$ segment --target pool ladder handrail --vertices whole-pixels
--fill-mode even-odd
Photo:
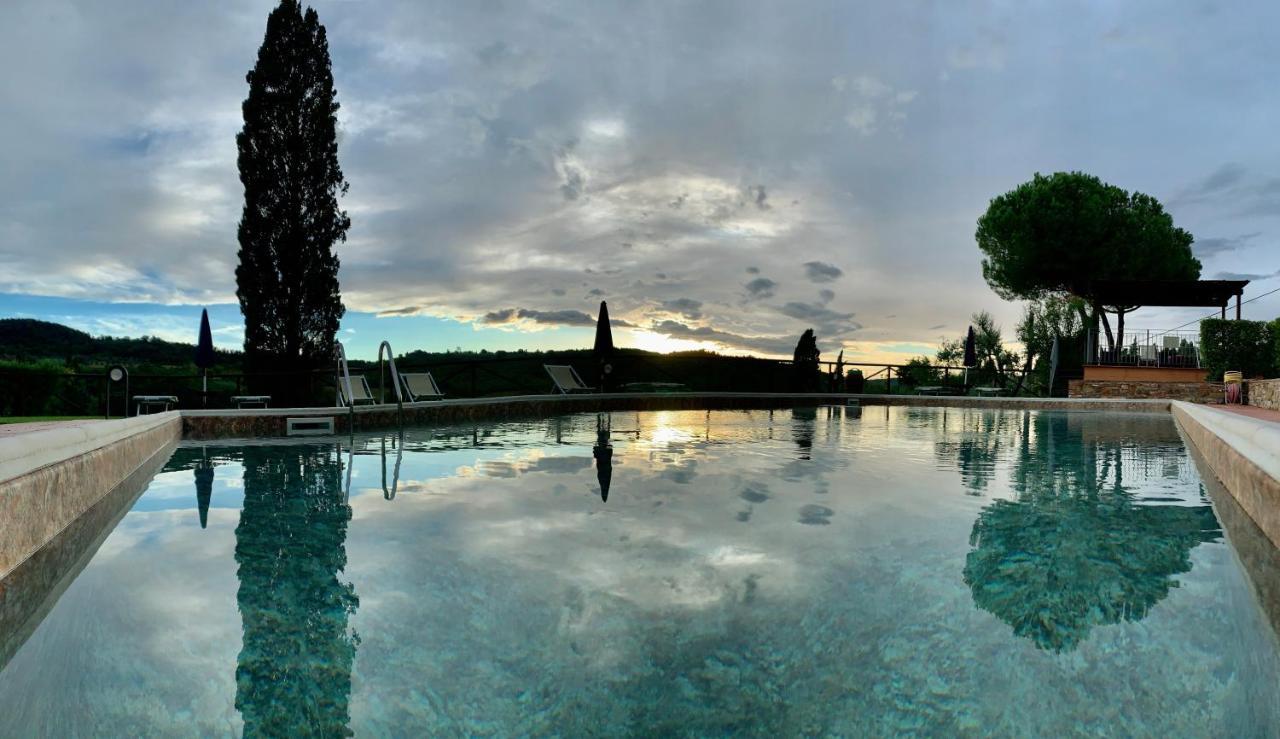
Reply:
[[[398,435],[393,441],[393,447],[396,452],[396,458],[391,486],[388,491],[387,484],[386,455],[386,436],[381,439],[381,458],[382,486],[385,500],[394,500],[398,489],[398,483],[403,454],[403,427]]]
[[[354,402],[352,394],[349,368],[343,344],[339,341],[335,341],[335,354],[337,359],[335,401],[335,407],[343,407],[343,398],[346,397],[346,406],[349,412],[349,432],[354,433]],[[345,387],[345,395],[342,393]]]
[[[385,403],[385,387],[384,383],[385,375],[383,361],[383,350],[386,349],[387,359],[392,375],[397,405],[398,420],[403,426],[403,401],[400,376],[394,361],[394,353],[388,340],[383,340],[380,345],[378,354],[379,370],[379,403]]]

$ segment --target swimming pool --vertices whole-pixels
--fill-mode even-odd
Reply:
[[[1280,729],[1280,659],[1273,630],[1171,418],[1156,414],[824,407],[789,411],[629,412],[435,429],[311,442],[183,443],[137,499],[118,502],[124,517],[100,513],[106,536],[35,628],[10,650],[0,674],[0,735],[269,734],[446,735],[973,734],[1276,735]]]

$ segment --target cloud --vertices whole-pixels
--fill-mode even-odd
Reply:
[[[319,10],[331,43],[341,131],[339,157],[351,188],[341,202],[353,219],[348,241],[338,246],[342,297],[351,312],[461,320],[478,348],[497,327],[586,327],[583,298],[592,288],[608,295],[617,318],[637,326],[668,317],[741,337],[774,337],[797,332],[794,304],[826,309],[835,316],[896,314],[892,338],[904,343],[934,341],[939,323],[986,307],[1007,327],[1017,321],[1019,306],[995,299],[983,281],[972,229],[989,200],[1042,170],[1084,168],[1118,185],[1164,198],[1179,225],[1201,235],[1196,252],[1217,261],[1205,269],[1269,271],[1274,265],[1224,261],[1270,243],[1280,210],[1280,160],[1268,153],[1279,108],[1266,70],[1280,64],[1280,47],[1239,33],[1231,14],[1201,15],[1190,6],[1168,8],[1154,20],[1142,8],[1041,5],[1024,13],[940,3],[865,4],[812,0],[802,13],[778,6],[671,5],[655,16],[647,3],[573,3],[557,0],[492,13],[481,4],[384,0],[372,14],[359,3],[325,3]],[[0,280],[0,292],[172,307],[235,302],[236,223],[243,204],[234,148],[249,69],[261,42],[267,9],[256,0],[215,3],[79,3],[71,17],[42,0],[7,0],[0,30],[0,64],[25,71],[0,83]],[[777,279],[808,263],[840,267],[838,295],[815,294],[835,273]],[[1280,6],[1247,0],[1245,11],[1262,26],[1280,24]],[[1195,316],[1143,308],[1144,325],[1177,325]],[[700,318],[658,311],[664,302],[697,299]],[[629,28],[642,43],[616,43],[600,29]],[[1042,53],[1070,37],[1071,62]],[[510,308],[507,324],[481,321]],[[1122,40],[1103,38],[1109,29],[1126,29]],[[1280,303],[1253,304],[1275,315]]]
[[[764,277],[759,277],[750,281],[744,285],[751,298],[759,299],[772,297],[779,284],[771,279]]]
[[[570,309],[548,311],[519,308],[509,308],[485,313],[478,322],[487,325],[506,325],[520,322],[530,324],[549,326],[594,327],[597,321],[595,317],[581,311]],[[611,318],[610,325],[618,327],[633,327],[627,320]]]
[[[831,282],[839,278],[844,274],[842,270],[832,264],[816,261],[812,261],[804,264],[806,276],[810,281],[817,283]]]
[[[812,325],[819,334],[830,336],[841,336],[860,329],[862,325],[853,320],[854,314],[833,311],[820,304],[814,304],[799,302],[788,302],[778,309],[784,315]]]
[[[767,194],[764,185],[755,185],[746,189],[746,194],[749,200],[760,210],[767,210],[771,208],[767,201]]]
[[[1271,279],[1280,276],[1280,269],[1279,271],[1268,273],[1242,273],[1225,271],[1217,273],[1214,278],[1218,280],[1239,280],[1258,281]]]
[[[702,315],[701,311],[703,304],[701,301],[687,298],[679,298],[677,299],[663,301],[660,306],[662,310],[671,313],[676,313],[681,315],[688,319],[694,320],[699,319]]]
[[[419,306],[407,306],[403,307],[378,311],[376,315],[380,317],[406,316],[422,314],[423,309]]]
[[[1249,242],[1262,235],[1260,231],[1253,232],[1233,237],[1218,237],[1198,239],[1191,245],[1197,257],[1212,257],[1237,250],[1248,245]]]
[[[537,310],[508,308],[502,310],[487,312],[481,319],[482,323],[494,325],[508,324],[518,321],[525,321],[537,324],[550,325],[579,326],[594,326],[596,322],[595,318],[581,311],[571,310],[542,311]]]
[[[906,119],[905,107],[918,97],[917,90],[896,90],[890,85],[874,76],[863,74],[851,80],[842,76],[832,79],[832,87],[838,94],[849,98],[848,109],[844,116],[845,125],[865,137],[876,134],[885,123],[897,125]]]
[[[730,348],[772,355],[788,355],[792,353],[797,337],[776,336],[748,336],[714,329],[704,326],[695,328],[673,320],[665,320],[651,325],[651,330],[676,338],[717,343]]]
[[[1210,196],[1224,192],[1241,183],[1246,179],[1247,171],[1241,164],[1229,162],[1220,166],[1204,178],[1185,189],[1173,201],[1183,203],[1200,201]]]

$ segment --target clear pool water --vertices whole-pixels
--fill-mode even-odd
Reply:
[[[183,443],[0,672],[0,736],[249,735],[946,735],[1276,736],[1280,731],[1280,673],[1273,629],[1172,420],[1164,416],[891,408],[792,411],[613,413],[601,437],[596,415],[390,434],[324,443]]]

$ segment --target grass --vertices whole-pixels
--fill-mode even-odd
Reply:
[[[100,416],[10,416],[6,417],[0,416],[0,424],[8,424],[38,422],[79,420],[97,419]]]

